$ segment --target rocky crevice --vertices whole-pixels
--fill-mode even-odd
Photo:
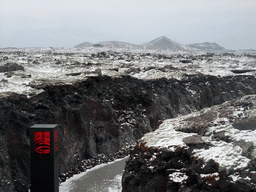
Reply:
[[[132,151],[129,159],[126,163],[125,170],[122,180],[123,192],[129,191],[140,192],[146,191],[157,192],[211,191],[218,192],[228,191],[249,192],[256,191],[256,160],[255,156],[256,152],[255,132],[256,128],[256,115],[255,111],[256,107],[256,95],[248,95],[241,98],[236,99],[184,116],[173,119],[163,121],[159,128],[153,132],[144,135],[139,141]]]
[[[28,99],[27,96],[13,93],[5,93],[0,96],[0,139],[1,143],[0,164],[0,190],[7,191],[26,191],[29,186],[29,145],[28,128],[34,124],[39,123],[57,123],[61,125],[59,146],[60,150],[60,173],[66,172],[77,165],[84,159],[96,157],[99,154],[109,155],[116,152],[129,145],[134,143],[146,133],[155,130],[161,122],[159,120],[171,118],[175,117],[180,114],[186,114],[239,97],[250,94],[255,94],[256,86],[256,79],[252,76],[219,77],[200,75],[194,76],[186,76],[181,80],[171,79],[141,80],[126,76],[115,78],[106,76],[92,77],[86,80],[77,82],[72,85],[57,84],[53,86],[43,85],[39,86],[45,91]]]
[[[225,171],[221,172],[218,171],[219,165],[215,161],[211,160],[205,163],[200,159],[193,158],[192,149],[191,147],[187,148],[176,147],[174,151],[167,149],[161,149],[150,147],[148,148],[140,144],[136,146],[132,152],[131,152],[129,160],[126,162],[125,171],[122,178],[122,192],[144,192],[148,191],[153,192],[186,192],[184,191],[206,192],[210,191],[215,192],[231,191],[250,192],[256,191],[255,168],[240,170],[228,175]]]

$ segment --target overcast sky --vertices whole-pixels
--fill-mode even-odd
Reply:
[[[0,0],[0,11],[1,26],[0,47],[16,46],[18,47],[37,46],[72,46],[85,41],[95,43],[102,41],[114,40],[140,44],[164,35],[172,40],[182,44],[186,44],[208,42],[215,42],[228,49],[244,49],[252,48],[256,49],[256,0]]]

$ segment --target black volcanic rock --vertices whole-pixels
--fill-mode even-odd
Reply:
[[[83,159],[94,158],[99,154],[110,155],[129,145],[134,143],[146,133],[156,129],[161,124],[160,120],[175,117],[180,114],[186,114],[245,95],[256,93],[256,79],[252,76],[240,76],[219,78],[212,76],[198,75],[194,76],[187,76],[183,80],[169,79],[141,80],[127,76],[117,77],[100,76],[96,77],[90,77],[86,80],[77,82],[72,85],[59,84],[51,85],[46,84],[41,86],[44,92],[29,98],[27,96],[13,93],[0,94],[0,177],[0,191],[26,191],[29,186],[29,143],[28,130],[31,125],[40,123],[51,124],[60,124],[59,142],[60,154],[60,173],[66,172],[78,165]],[[181,158],[176,154],[183,154],[182,150],[177,150],[174,154],[164,153],[162,161],[170,161],[165,167],[178,169],[182,166]],[[166,169],[160,165],[156,171],[161,174],[156,176],[152,175],[153,183],[159,183],[159,189],[163,185],[167,185],[168,181],[162,178],[162,171]],[[187,132],[203,132],[207,124],[199,119]],[[148,150],[144,155],[150,159],[154,151]],[[139,183],[140,179],[134,181],[132,177],[128,177],[135,182]],[[139,158],[139,162],[143,164],[143,158]],[[148,169],[144,166],[143,170],[148,173]],[[246,144],[244,150],[250,150]],[[199,94],[191,95],[191,92],[195,92]],[[178,157],[172,159],[173,154]],[[140,166],[134,168],[140,170]],[[149,184],[147,189],[153,186]]]
[[[139,141],[132,151],[129,159],[126,163],[122,182],[123,192],[130,191],[150,191],[155,192],[178,191],[245,191],[247,192],[256,191],[256,182],[255,178],[256,162],[255,154],[256,152],[254,132],[255,126],[256,95],[248,95],[224,103],[220,105],[216,105],[206,109],[184,116],[180,116],[174,119],[164,120],[155,131],[145,134]],[[207,127],[207,133],[188,132],[188,129],[202,125]],[[155,177],[160,178],[164,181],[169,181],[159,184],[151,185],[149,190],[148,183],[154,183]],[[196,124],[194,122],[207,122],[209,123]],[[175,127],[188,127],[187,129],[177,128]]]
[[[252,72],[256,71],[256,70],[252,69],[238,69],[236,70],[230,70],[234,73],[239,74],[250,72]]]
[[[2,66],[0,66],[0,72],[8,72],[20,70],[24,71],[24,67],[15,63],[8,63]]]
[[[203,140],[201,135],[194,135],[192,136],[191,136],[183,138],[183,142],[187,145],[190,146],[197,146],[208,144]]]

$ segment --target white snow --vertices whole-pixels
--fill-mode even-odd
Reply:
[[[185,173],[178,172],[174,172],[170,174],[169,175],[169,179],[174,182],[178,182],[181,183],[185,181],[188,177]]]
[[[220,179],[219,178],[219,173],[217,172],[213,173],[207,174],[200,174],[201,179],[202,178],[207,177],[216,177],[216,180]]]
[[[240,141],[241,139],[247,142],[252,142],[255,147],[256,145],[256,130],[239,130],[234,128],[227,118],[224,117],[222,118],[217,117],[209,126],[206,133],[202,138],[204,141],[210,143],[211,145],[207,150],[206,148],[200,149],[193,149],[193,155],[194,157],[202,159],[206,162],[211,159],[219,164],[219,171],[225,171],[228,173],[232,172],[233,170],[247,167],[250,159],[242,155],[242,149],[237,145],[232,142],[226,142],[222,140],[213,140],[212,137],[213,132],[218,132],[225,131],[225,136],[229,136],[235,141]],[[157,130],[146,134],[141,138],[140,142],[145,143],[147,147],[168,148],[173,151],[177,147],[185,147],[186,145],[183,141],[184,137],[195,135],[195,133],[186,133],[174,130],[179,127],[180,126],[184,127],[188,126],[186,119],[190,117],[197,117],[212,110],[216,110],[218,111],[217,107],[225,107],[227,103],[224,103],[223,105],[207,108],[199,112],[196,112],[185,116],[177,117],[178,118],[164,120]],[[235,118],[239,113],[243,115],[244,109],[242,107],[233,113]],[[251,152],[252,159],[256,159],[256,150]],[[248,114],[253,115],[247,111]]]
[[[195,157],[202,158],[206,162],[212,158],[215,162],[219,163],[219,171],[227,171],[228,173],[234,169],[234,168],[237,169],[246,167],[250,161],[251,160],[241,155],[242,153],[242,149],[238,146],[234,146],[233,144],[222,141],[212,141],[213,146],[208,149],[196,149],[193,151]]]
[[[256,69],[256,63],[255,58],[250,58],[241,54],[234,56],[221,56],[215,55],[209,58],[205,57],[197,60],[191,60],[191,63],[182,63],[180,58],[176,57],[178,53],[185,57],[191,55],[199,55],[203,53],[161,51],[149,50],[127,50],[127,48],[121,49],[95,48],[89,47],[84,49],[78,48],[41,48],[7,49],[1,48],[2,56],[8,57],[8,60],[0,60],[0,66],[8,62],[16,62],[24,67],[26,71],[15,71],[13,77],[7,78],[5,74],[0,72],[0,92],[11,92],[22,93],[27,95],[40,93],[42,90],[29,87],[30,83],[35,84],[41,84],[42,82],[49,81],[53,83],[57,83],[61,82],[66,84],[70,84],[76,81],[86,79],[87,77],[99,75],[99,70],[102,75],[114,76],[127,75],[142,79],[155,79],[164,77],[168,79],[173,78],[182,79],[184,74],[197,74],[202,73],[216,76],[239,75],[231,72],[230,69]],[[103,51],[110,51],[109,58],[96,58],[90,56]],[[172,57],[171,59],[159,59],[152,54],[165,54]],[[176,69],[162,69],[166,66],[171,66],[176,67]],[[151,53],[151,55],[145,56],[140,55],[146,52]],[[21,75],[31,75],[31,77],[22,78]],[[245,74],[255,75],[256,72],[249,72]],[[72,73],[82,73],[79,75],[67,75]],[[16,54],[16,51],[22,51],[21,55]],[[128,58],[127,51],[133,59]],[[131,68],[140,69],[134,71]],[[125,58],[119,60],[120,57]]]
[[[170,148],[173,146],[186,146],[184,142],[182,141],[184,137],[195,135],[194,133],[185,133],[183,132],[175,131],[175,127],[179,126],[179,119],[177,118],[173,118],[175,119],[170,119],[166,120],[162,123],[158,129],[153,132],[148,133],[143,136],[139,141],[146,142],[146,146],[151,147],[163,147]]]

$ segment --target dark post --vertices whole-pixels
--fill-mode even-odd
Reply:
[[[59,178],[58,180],[59,172],[59,167],[58,144],[58,124],[34,124],[30,129],[30,148],[31,170],[31,192],[45,191],[48,192],[59,192]]]

